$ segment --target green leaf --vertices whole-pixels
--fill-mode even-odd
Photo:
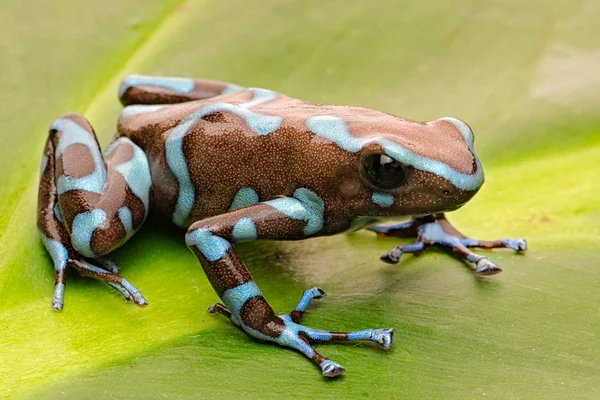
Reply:
[[[416,1],[377,0],[368,2],[328,1],[173,1],[33,2],[26,7],[16,0],[4,0],[1,6],[0,117],[5,145],[0,150],[0,394],[9,397],[52,398],[155,398],[159,397],[346,398],[598,398],[600,369],[599,256],[600,191],[597,175],[600,152],[600,30],[598,1]],[[218,300],[193,255],[184,247],[182,231],[153,220],[123,248],[112,255],[125,276],[141,288],[151,305],[142,309],[125,303],[117,293],[94,281],[69,275],[64,312],[50,310],[53,282],[51,263],[36,234],[35,215],[39,162],[49,122],[63,112],[82,112],[91,120],[104,145],[111,139],[120,107],[115,94],[118,81],[129,72],[204,77],[269,88],[315,102],[363,105],[421,121],[451,115],[467,120],[476,132],[476,146],[486,171],[487,184],[471,202],[449,217],[460,229],[477,238],[527,237],[531,250],[523,256],[497,250],[487,255],[505,268],[504,274],[480,280],[463,264],[442,251],[427,251],[421,257],[406,256],[398,267],[381,263],[377,256],[399,243],[393,239],[375,239],[368,231],[298,242],[242,244],[240,251],[267,298],[279,312],[293,308],[303,289],[318,285],[330,295],[311,306],[305,324],[334,331],[389,326],[396,328],[394,349],[386,353],[368,345],[322,345],[320,351],[348,368],[345,378],[325,381],[314,366],[293,351],[252,341],[224,319],[206,313],[206,308]]]

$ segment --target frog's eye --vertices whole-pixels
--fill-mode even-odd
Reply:
[[[376,189],[389,191],[400,188],[405,185],[407,178],[407,171],[405,166],[397,161],[383,154],[370,154],[363,158],[361,169],[361,175]]]

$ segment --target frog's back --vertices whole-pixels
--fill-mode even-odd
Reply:
[[[248,89],[213,98],[170,105],[133,105],[125,108],[119,121],[119,132],[128,136],[146,152],[150,162],[153,184],[153,208],[172,218],[178,225],[187,226],[194,221],[274,198],[293,194],[297,187],[308,186],[319,190],[330,182],[309,170],[325,170],[334,168],[345,152],[333,143],[319,143],[316,150],[313,136],[308,131],[300,113],[316,106],[264,89]],[[324,154],[329,149],[329,157],[320,157],[321,165],[314,165],[314,150]]]
[[[173,219],[178,225],[187,226],[194,221],[279,196],[289,196],[299,187],[307,187],[319,194],[334,191],[337,184],[328,171],[337,171],[340,166],[352,164],[358,149],[372,138],[390,137],[416,152],[429,156],[438,148],[443,152],[432,156],[443,160],[447,146],[430,146],[440,136],[426,124],[402,119],[382,112],[360,107],[324,105],[315,105],[265,89],[246,89],[241,91],[207,99],[169,105],[134,105],[125,108],[119,121],[119,132],[132,138],[148,155],[152,172],[154,208]],[[429,134],[431,140],[423,140]]]

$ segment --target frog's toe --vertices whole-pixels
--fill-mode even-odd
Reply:
[[[62,311],[62,310],[64,306],[64,300],[65,284],[63,283],[56,283],[52,303],[52,308],[57,311]]]
[[[476,263],[476,269],[475,271],[477,275],[484,276],[489,276],[497,274],[502,272],[502,268],[488,259],[482,256]]]
[[[115,274],[119,274],[119,268],[112,260],[101,257],[96,257],[98,258],[94,258],[94,261],[99,264],[103,268]]]
[[[69,263],[83,276],[88,276],[105,282],[122,294],[127,300],[133,301],[136,305],[144,306],[148,304],[148,302],[136,286],[132,284],[126,279],[104,268],[99,267],[91,263],[84,259],[78,260],[72,259]]]
[[[134,301],[134,299],[132,295],[120,285],[114,283],[108,282],[107,283],[108,285],[112,287],[124,296],[127,301]]]
[[[231,313],[227,307],[224,304],[220,303],[216,303],[208,308],[207,312],[211,314],[217,314],[215,313],[221,314],[227,317],[227,318],[231,318]]]
[[[395,264],[399,263],[403,252],[402,246],[398,246],[381,256],[380,259],[385,262],[391,264]]]
[[[320,299],[326,296],[327,295],[325,291],[323,289],[316,287],[309,289],[313,297],[311,298],[316,299]]]
[[[507,243],[506,246],[520,253],[525,252],[527,249],[527,244],[526,240],[522,238],[517,238],[519,239],[507,239]]]
[[[134,303],[140,306],[144,306],[148,305],[148,302],[138,288],[136,287],[127,280],[125,278],[121,278],[120,284],[125,291],[129,293],[130,297]],[[124,296],[127,298],[129,296]]]
[[[394,331],[393,328],[387,328],[383,329],[379,329],[373,330],[372,336],[371,340],[378,344],[387,350],[390,349],[393,341],[393,335]]]
[[[341,365],[331,360],[327,359],[320,364],[323,376],[328,377],[335,377],[343,375],[345,372],[345,368]]]

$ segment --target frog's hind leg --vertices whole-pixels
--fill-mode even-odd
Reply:
[[[374,226],[367,229],[377,233],[381,237],[393,236],[398,237],[417,237],[417,241],[410,245],[396,247],[380,258],[389,263],[398,263],[402,254],[407,253],[413,253],[417,255],[426,248],[433,245],[451,250],[459,257],[473,264],[474,269],[477,275],[493,275],[501,272],[502,268],[487,258],[471,252],[468,248],[481,248],[485,249],[502,248],[510,248],[519,253],[526,251],[527,245],[525,239],[505,239],[490,241],[477,240],[467,237],[450,224],[444,214],[436,214],[419,218],[405,223],[389,226]]]
[[[209,98],[235,92],[244,89],[243,87],[235,84],[218,81],[177,77],[169,77],[138,75],[128,75],[122,81],[119,88],[119,97],[123,105],[127,106],[132,105],[154,105],[179,103]]]
[[[101,153],[92,128],[82,116],[71,114],[55,120],[51,127],[42,162],[38,207],[38,227],[42,241],[53,259],[55,267],[55,289],[52,307],[58,310],[63,308],[67,266],[76,269],[80,274],[95,277],[105,282],[118,291],[127,299],[142,305],[147,303],[137,288],[118,275],[116,265],[98,257],[111,251],[126,241],[144,221],[149,205],[150,177],[148,164],[144,152],[126,138],[119,138],[109,146],[104,157]]]

